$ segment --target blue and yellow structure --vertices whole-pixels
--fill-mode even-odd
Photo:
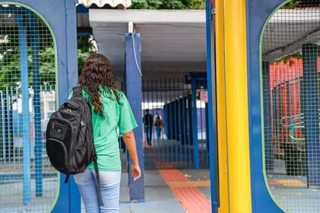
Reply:
[[[270,191],[267,178],[264,148],[264,119],[262,72],[263,65],[261,47],[263,37],[262,35],[268,21],[276,10],[289,1],[283,0],[206,0],[207,53],[208,117],[209,135],[212,212],[227,213],[278,213],[285,212],[276,202]],[[60,104],[65,101],[71,88],[77,81],[77,66],[76,21],[76,0],[13,0],[9,2],[0,0],[0,4],[16,4],[31,11],[39,16],[46,24],[52,34],[55,46],[58,84],[58,96]],[[132,92],[127,96],[137,117],[142,117],[141,110],[142,96],[140,86],[143,81],[139,72],[141,65],[141,58],[134,59],[135,51],[140,52],[140,34],[128,34],[125,35],[127,58],[126,57],[127,70],[126,89]],[[60,181],[54,206],[50,212],[80,212],[80,196],[74,181],[66,184]],[[28,67],[26,55],[27,48],[20,48],[23,95],[25,106],[24,110],[28,111]],[[144,201],[144,178],[134,183],[130,176],[130,196],[137,201]],[[30,181],[30,161],[24,161],[24,203],[30,203],[30,186],[26,184]],[[25,24],[22,16],[17,16],[21,46],[26,43]],[[316,55],[309,50],[315,46],[304,46],[304,54],[314,58],[307,63],[315,63]],[[37,196],[42,196],[42,175],[35,180],[39,186],[36,192]],[[196,109],[196,96],[197,84],[196,80],[192,79],[194,105]],[[314,109],[307,112],[306,117],[316,124],[312,119],[319,113]],[[306,127],[306,136],[311,138],[315,145],[319,137],[313,139],[313,130]],[[31,39],[35,53],[37,51],[38,36],[36,32]],[[135,131],[138,142],[142,142],[142,131],[141,127]],[[142,143],[138,143],[139,158],[143,159],[143,150]],[[317,173],[311,172],[312,180],[320,181]],[[193,137],[194,147],[198,148],[197,137],[195,133]],[[28,140],[30,130],[26,129],[23,140]],[[23,151],[25,156],[30,155],[30,146]],[[30,21],[31,28],[36,28],[35,21]],[[193,111],[192,118],[197,121],[197,113]],[[36,135],[37,149],[39,149],[39,135]],[[36,172],[42,174],[41,166],[37,166]],[[309,105],[316,106],[315,100],[310,100]],[[40,153],[36,153],[36,161],[41,159]],[[308,96],[313,90],[309,88],[305,92]],[[37,72],[34,77],[34,81],[39,81]],[[35,128],[40,128],[39,117]],[[194,121],[192,128],[197,130],[197,125]],[[38,65],[35,61],[34,68],[38,71]],[[195,167],[199,169],[199,162],[195,162]],[[28,118],[23,124],[28,127]],[[33,110],[37,113],[41,109],[37,108]],[[2,9],[1,13],[5,13],[6,9]],[[318,160],[319,156],[311,158]],[[316,182],[310,182],[318,187]],[[61,174],[60,180],[65,179]],[[169,106],[165,110],[172,110]],[[143,169],[143,160],[140,165]],[[306,71],[305,75],[311,74]]]
[[[246,1],[230,1],[216,0],[213,5],[215,5],[213,14],[215,22],[216,64],[215,70],[216,80],[216,99],[217,105],[216,110],[218,143],[219,193],[218,207],[220,212],[252,212],[251,195],[250,167],[249,144],[248,106],[247,79],[246,46]]]
[[[263,64],[262,57],[262,45],[264,29],[275,11],[290,1],[280,0],[217,0],[209,2],[213,8],[210,12],[213,18],[215,27],[215,39],[207,43],[215,42],[215,65],[211,75],[215,75],[216,87],[215,96],[212,103],[216,103],[216,111],[212,114],[216,114],[217,122],[217,144],[218,160],[217,165],[219,172],[217,176],[219,180],[215,189],[219,195],[217,199],[218,207],[213,212],[227,213],[231,212],[252,213],[276,213],[286,212],[274,199],[268,183],[268,178],[266,174],[267,166],[274,166],[269,163],[265,163],[265,157],[264,124],[264,114],[271,114],[264,108],[262,99],[264,94],[262,82],[263,75],[262,68]],[[309,179],[316,180],[320,178],[309,173]],[[316,84],[315,80],[307,85]],[[311,48],[304,47],[304,51]],[[315,134],[313,129],[309,132]],[[316,59],[311,61],[316,64]],[[312,62],[307,61],[307,66]],[[306,92],[311,94],[311,89]],[[315,159],[315,156],[308,159]],[[308,79],[314,77],[310,75]],[[266,93],[270,95],[268,89]],[[309,98],[309,103],[313,98]],[[309,56],[304,52],[303,55]]]

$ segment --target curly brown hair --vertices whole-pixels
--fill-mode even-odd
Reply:
[[[86,60],[80,76],[80,84],[83,89],[87,92],[89,96],[89,100],[93,106],[94,112],[98,114],[102,117],[104,117],[103,113],[103,109],[101,99],[102,92],[108,92],[111,94],[113,94],[119,104],[119,92],[120,90],[117,83],[112,66],[108,58],[101,54],[91,54]],[[101,91],[100,86],[102,87],[104,91]]]

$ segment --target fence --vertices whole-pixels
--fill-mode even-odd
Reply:
[[[36,14],[23,7],[12,4],[0,5],[0,111],[0,212],[8,213],[17,212],[48,212],[53,205],[58,187],[57,182],[57,173],[50,165],[45,153],[44,133],[48,118],[56,106],[56,96],[54,86],[44,86],[48,85],[55,85],[56,69],[54,43],[50,31],[44,22]]]
[[[270,191],[278,204],[287,212],[319,212],[320,205],[318,201],[320,194],[319,188],[320,184],[320,146],[319,93],[319,72],[320,58],[318,57],[320,37],[318,33],[313,34],[320,26],[320,16],[319,3],[311,0],[302,7],[283,10],[279,10],[268,22],[263,35],[263,51],[262,79],[264,115],[263,119],[264,129],[264,146],[266,177]],[[314,35],[311,40],[310,34]]]
[[[144,117],[143,116],[144,130],[144,145],[145,167],[149,169],[162,168],[193,168],[198,167],[207,168],[209,165],[207,123],[208,122],[206,92],[206,78],[187,78],[155,79],[149,79],[143,80],[143,101],[142,105]]]
[[[0,149],[0,159],[4,162],[11,162],[15,163],[21,161],[23,157],[22,155],[23,143],[23,125],[22,102],[21,94],[19,94],[19,88],[10,87],[6,87],[4,91],[0,91],[0,95],[1,99],[0,108],[1,119],[0,124],[0,138],[2,142]],[[47,157],[45,147],[45,134],[46,126],[51,115],[55,110],[56,106],[55,99],[55,90],[53,86],[41,86],[40,100],[41,109],[41,113],[39,117],[41,118],[41,139],[42,147],[41,145],[43,159]],[[33,97],[29,99],[30,127],[31,159],[35,159],[34,147],[35,149],[35,136],[36,132],[34,127],[36,122],[32,118],[39,115],[36,115],[34,110]],[[32,88],[30,88],[28,93],[33,94]]]

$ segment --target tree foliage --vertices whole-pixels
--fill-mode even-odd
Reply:
[[[283,9],[294,9],[310,7],[320,7],[320,0],[292,0],[286,4],[282,7],[280,8]]]
[[[20,82],[21,73],[19,47],[15,47],[12,51],[6,52],[3,57],[0,61],[0,91],[2,91],[7,87],[18,86]],[[39,52],[39,60],[40,64],[39,69],[40,80],[42,85],[54,85],[55,83],[56,72],[55,57],[55,52],[52,47],[48,47]],[[32,61],[33,63],[32,54],[32,48],[28,47],[28,67],[29,83],[31,87],[33,84],[33,72]]]
[[[294,9],[300,6],[301,1],[299,0],[293,0],[284,5],[281,9]]]
[[[80,73],[84,66],[85,61],[87,58],[92,52],[85,52],[81,50],[78,50],[78,72],[80,76]]]
[[[14,36],[9,36],[5,42],[3,37],[0,43],[0,91],[4,91],[6,87],[14,87],[19,86],[21,79],[21,70],[19,46],[18,37]],[[52,44],[50,45],[45,45],[41,43],[39,53],[38,55],[39,59],[39,69],[40,81],[42,85],[54,85],[56,82],[56,74],[57,70],[56,65],[56,56],[55,51]],[[78,53],[78,68],[79,74],[83,66],[86,58],[92,53],[96,51],[92,43],[88,38],[84,38],[82,37],[78,39],[78,44],[79,48]],[[32,55],[32,49],[28,43],[28,65],[29,83],[31,87],[33,84],[33,69],[32,64],[33,60]]]
[[[92,36],[78,36],[78,72],[80,76],[81,69],[82,70],[86,59],[90,54],[98,52],[94,44],[94,42]]]
[[[78,45],[78,50],[79,50],[84,53],[86,52],[91,53],[96,52],[95,46],[94,45],[92,36],[88,35],[84,35],[82,36],[78,36],[78,41],[77,39]]]
[[[177,9],[175,10],[184,9],[196,10],[199,9],[205,9],[205,0],[136,0],[132,2],[131,10],[132,9]]]
[[[296,53],[289,55],[282,58],[274,62],[274,64],[278,65],[281,62],[283,62],[283,64],[288,64],[289,66],[290,67],[294,65],[294,60],[292,59],[302,59],[302,54],[300,53]]]

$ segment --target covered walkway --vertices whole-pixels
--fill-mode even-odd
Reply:
[[[204,212],[209,212],[211,208],[210,196],[208,139],[207,128],[208,119],[206,65],[205,20],[205,11],[142,11],[90,9],[89,22],[100,53],[105,54],[112,62],[117,78],[128,98],[139,126],[135,131],[140,162],[147,170],[144,176],[134,183],[125,170],[128,166],[127,153],[122,153],[123,167],[122,202],[121,207],[123,212],[141,212],[141,204],[130,204],[128,200],[141,202],[146,201],[144,209],[159,209],[159,212],[166,212],[166,208],[183,212],[187,209],[191,212],[196,212],[200,209]],[[1,209],[7,212],[23,209],[32,212],[41,212],[52,207],[55,196],[60,193],[67,197],[70,195],[62,190],[71,190],[73,206],[80,201],[78,192],[74,183],[63,185],[60,181],[60,177],[50,164],[45,149],[45,129],[50,115],[55,111],[57,102],[56,97],[58,88],[56,82],[66,85],[65,81],[55,78],[54,40],[47,25],[35,14],[22,7],[14,5],[1,5],[5,27],[1,29],[1,42],[7,44],[8,50],[23,46],[17,54],[21,63],[20,69],[14,70],[11,75],[19,80],[23,79],[22,87],[17,87],[12,79],[7,76],[4,83],[0,84],[1,88],[0,93],[1,97],[0,112],[2,116],[0,123],[1,149],[0,158],[0,197]],[[165,124],[159,138],[152,127],[153,135],[149,146],[141,133],[147,133],[143,127],[142,118],[147,109],[155,116],[160,115]],[[203,172],[187,171],[178,169],[206,168]],[[34,75],[29,82],[21,76],[29,72]],[[28,19],[22,21],[16,13],[29,14]],[[5,58],[1,61],[5,67],[12,59]],[[39,33],[34,35],[34,28],[39,28]],[[31,64],[27,64],[28,54],[33,54],[29,59]],[[200,200],[190,206],[190,200]],[[52,51],[51,57],[47,57],[46,53]],[[33,40],[28,42],[30,33]],[[27,50],[30,44],[34,49]],[[25,21],[31,26],[24,26]],[[201,178],[196,176],[204,173]],[[133,20],[127,17],[136,17]],[[28,107],[25,103],[31,102]],[[13,36],[16,40],[11,42]],[[68,89],[64,88],[66,94]],[[33,96],[29,97],[30,92]]]
[[[177,207],[177,213],[183,209],[192,212],[210,212],[211,202],[204,194],[209,194],[210,183],[209,170],[205,170],[205,180],[199,178],[191,180],[177,169],[209,168],[209,140],[207,131],[208,119],[206,59],[206,40],[205,11],[187,11],[117,10],[89,9],[89,16],[90,25],[100,53],[106,55],[114,66],[117,79],[122,82],[123,90],[127,92],[129,99],[135,93],[134,101],[141,102],[141,121],[138,120],[144,134],[142,139],[143,147],[137,147],[141,150],[140,161],[144,159],[145,175],[145,195],[146,203],[143,209],[135,212],[148,212],[147,209],[158,209],[158,212],[167,212],[164,208]],[[148,111],[155,119],[158,115],[165,123],[159,138],[156,133],[156,127],[146,128],[142,118]],[[166,205],[155,208],[155,206],[172,196],[176,198]],[[122,204],[122,208],[139,209],[140,204]],[[127,157],[123,154],[123,161],[125,166]],[[156,193],[161,190],[161,197]],[[197,184],[203,187],[197,189]],[[148,137],[152,138],[148,144]],[[195,177],[197,172],[193,171]],[[190,200],[194,200],[191,205]],[[147,134],[151,131],[152,135]],[[131,200],[135,198],[131,196]]]
[[[160,138],[157,138],[155,128],[152,128],[152,143],[148,145],[145,137],[143,150],[146,168],[152,169],[161,168],[198,168],[203,167],[208,168],[209,164],[207,144],[208,139],[206,129],[207,110],[206,101],[200,98],[200,93],[207,92],[206,66],[205,11],[189,11],[115,10],[89,9],[89,19],[94,37],[97,42],[98,50],[109,58],[114,66],[117,78],[121,82],[126,82],[126,65],[130,59],[135,63],[137,59],[141,60],[141,76],[135,74],[135,78],[141,78],[142,90],[136,90],[137,94],[142,92],[142,103],[143,117],[147,109],[155,118],[158,114],[165,124]],[[132,43],[138,46],[131,59],[126,56],[131,47],[127,45],[127,39],[123,39],[134,32]],[[135,35],[139,35],[139,39],[135,39]],[[144,129],[145,134],[148,129]]]
[[[146,170],[145,188],[146,198],[145,203],[128,203],[129,198],[126,185],[127,181],[127,175],[123,172],[122,180],[120,208],[120,213],[164,213],[168,212],[181,213],[189,212],[200,213],[208,213],[211,211],[210,174],[210,170],[159,170],[161,171],[153,170]]]
[[[207,14],[203,11],[155,11],[121,10],[130,4],[130,0],[123,0],[118,9],[100,9],[105,3],[119,5],[115,0],[80,0],[87,6],[96,1],[96,7],[84,11],[89,31],[95,38],[99,51],[110,58],[122,89],[126,93],[139,127],[135,131],[142,176],[139,180],[134,182],[128,169],[131,163],[126,152],[122,152],[123,172],[121,190],[121,212],[188,212],[192,213],[216,211],[226,212],[235,211],[248,213],[319,212],[320,162],[320,139],[319,117],[320,95],[319,76],[320,6],[307,6],[291,9],[282,9],[270,16],[284,0],[263,1],[259,0],[227,0],[207,1]],[[0,5],[0,46],[0,101],[0,206],[1,212],[81,212],[81,198],[72,177],[69,183],[63,184],[64,175],[57,173],[47,161],[44,130],[47,120],[58,104],[65,101],[72,87],[77,83],[76,20],[75,0],[19,0],[35,10],[16,3]],[[147,110],[153,115],[163,119],[164,127],[158,136],[156,127],[142,123]],[[213,60],[206,61],[206,47],[209,59],[214,59],[211,53],[216,52],[216,74],[211,71]],[[120,139],[119,146],[125,150]],[[213,175],[209,176],[209,166]],[[217,46],[212,45],[215,38]]]

